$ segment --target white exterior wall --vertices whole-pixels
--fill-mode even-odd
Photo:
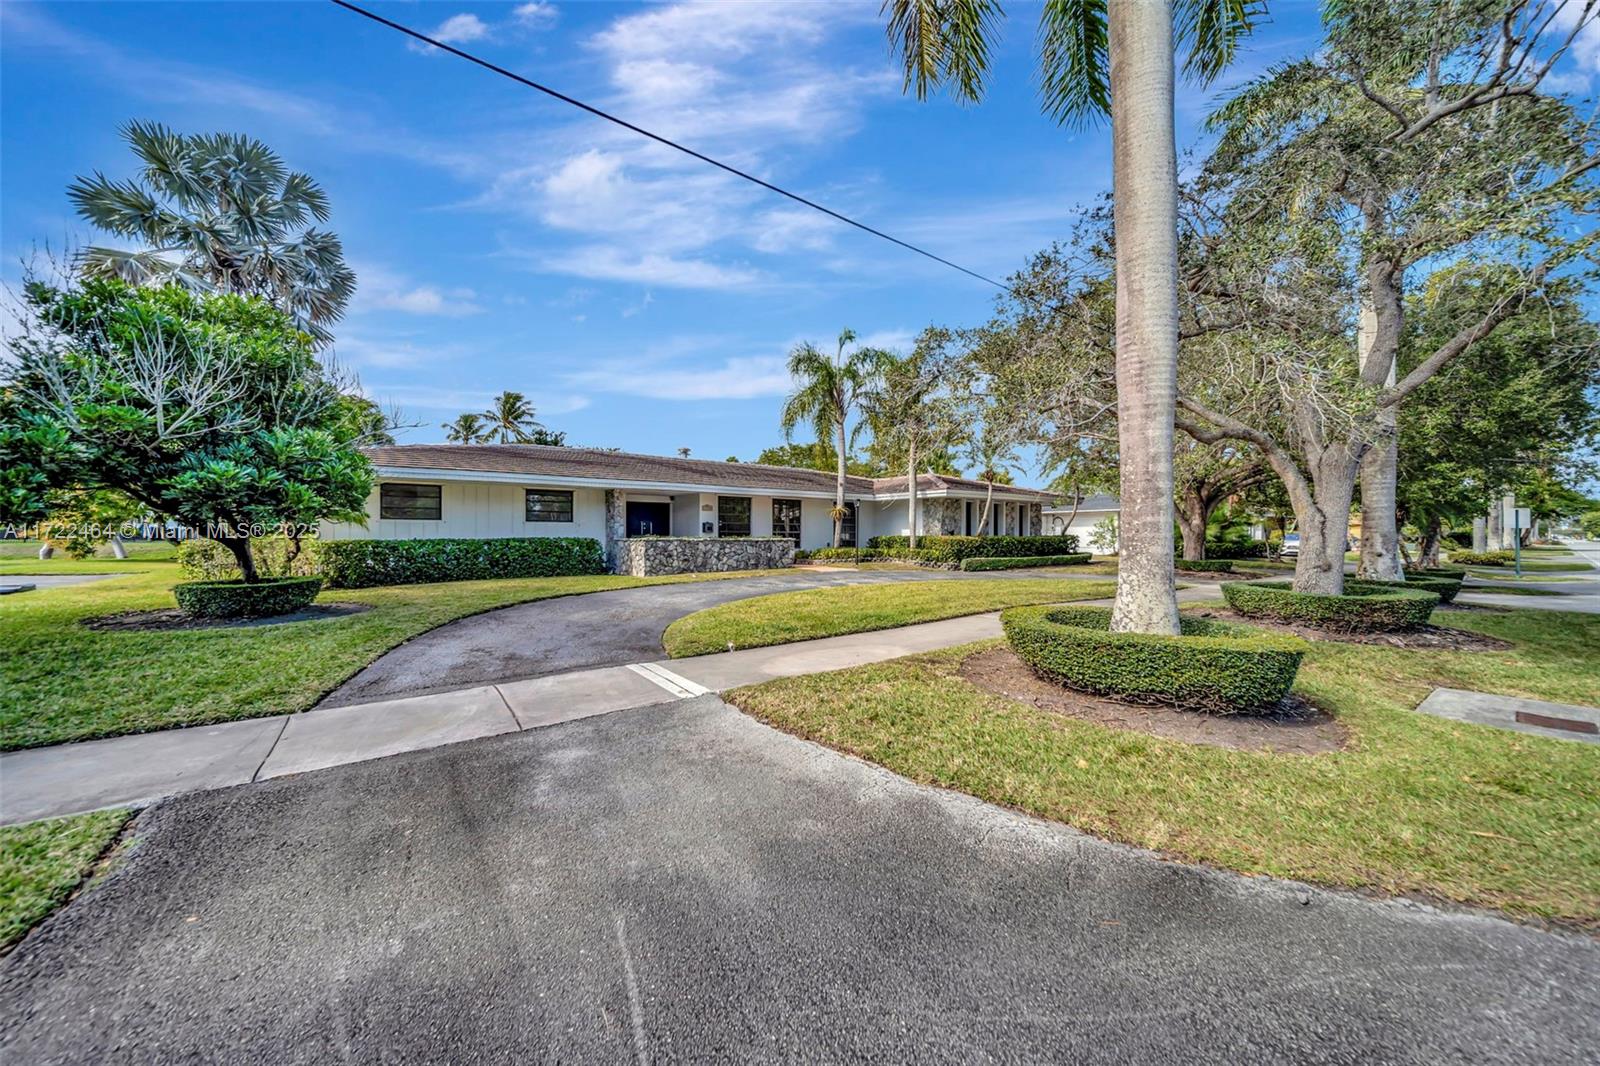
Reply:
[[[805,550],[813,550],[833,546],[833,520],[831,516],[833,499],[801,498],[801,538],[800,547]]]
[[[376,484],[366,503],[367,524],[325,522],[320,525],[319,536],[329,540],[376,539],[560,537],[589,537],[604,542],[605,530],[604,490],[596,488],[574,488],[495,482],[435,481],[419,477],[381,479],[393,483],[441,485],[441,520],[396,520],[379,518],[380,489]],[[574,520],[570,522],[526,522],[524,490],[531,487],[574,492]]]
[[[1090,537],[1095,527],[1108,516],[1113,517],[1117,515],[1118,511],[1100,510],[1092,511],[1080,510],[1067,528],[1059,530],[1060,533],[1075,535],[1079,538],[1080,549],[1086,551],[1093,550],[1090,545]],[[1064,512],[1059,514],[1047,513],[1042,517],[1046,534],[1057,534],[1057,521],[1065,522],[1070,512]]]

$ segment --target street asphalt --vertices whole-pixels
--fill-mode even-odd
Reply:
[[[383,655],[324,699],[318,706],[333,707],[451,690],[591,668],[662,659],[662,635],[669,624],[684,615],[738,599],[781,592],[849,585],[928,580],[1053,577],[1063,580],[1095,579],[1114,582],[1115,577],[1038,572],[975,573],[941,570],[881,571],[825,571],[799,570],[779,574],[641,587],[545,600],[503,608],[455,621],[423,634]]]
[[[1111,1063],[1581,1063],[1600,1047],[1600,943],[1467,915],[1188,867],[910,782],[760,726],[710,696],[170,800],[144,813],[126,859],[0,962],[0,1058],[8,1064],[93,1062],[1004,1061]]]

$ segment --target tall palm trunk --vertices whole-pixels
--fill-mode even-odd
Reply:
[[[845,450],[846,446],[846,428],[842,406],[840,416],[836,424],[837,434],[837,460],[836,501],[833,514],[834,524],[833,547],[838,548],[842,546],[842,522],[845,504],[846,464]],[[857,534],[859,541],[859,528]]]
[[[1173,443],[1177,380],[1178,318],[1177,267],[1177,186],[1174,123],[1174,72],[1172,8],[1170,0],[1110,0],[1108,7],[1112,123],[1116,289],[1116,365],[1120,451],[1121,555],[1111,626],[1112,630],[1172,634],[1179,632],[1173,561]]]
[[[913,433],[908,440],[908,475],[909,547],[913,549],[917,548],[917,527],[918,511],[916,451],[915,435]]]

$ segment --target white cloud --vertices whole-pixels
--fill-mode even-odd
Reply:
[[[445,288],[435,284],[421,283],[377,265],[359,262],[352,265],[357,275],[357,289],[349,310],[351,314],[378,311],[397,311],[410,314],[458,317],[480,313],[483,309],[472,289],[460,286]]]
[[[756,272],[740,267],[723,266],[704,259],[681,258],[659,253],[636,253],[620,247],[605,245],[588,245],[563,253],[543,258],[539,261],[542,268],[598,280],[620,281],[682,288],[723,289],[745,287],[760,280]]]
[[[781,396],[790,391],[791,381],[786,368],[786,359],[779,355],[726,358],[721,365],[690,368],[665,368],[626,364],[575,373],[567,378],[570,384],[596,390],[671,400],[752,399]]]
[[[366,368],[395,369],[438,366],[468,356],[470,351],[459,345],[430,346],[418,344],[409,338],[381,338],[347,333],[337,338],[333,351],[340,362],[357,370]]]
[[[405,409],[453,414],[465,411],[478,412],[486,410],[500,390],[495,388],[453,390],[398,383],[364,386],[363,391],[367,396],[384,404],[396,404]],[[575,393],[545,393],[536,389],[519,388],[513,383],[506,387],[523,392],[534,406],[538,420],[575,412],[590,406],[589,397]]]
[[[490,32],[488,25],[477,16],[468,12],[451,16],[438,25],[429,36],[449,44],[466,43],[487,38]]]
[[[513,17],[521,25],[532,30],[545,30],[554,26],[558,20],[559,14],[556,4],[540,0],[521,4],[513,10]]]

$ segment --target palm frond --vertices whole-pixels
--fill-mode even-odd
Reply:
[[[1234,60],[1239,40],[1250,33],[1254,24],[1265,12],[1264,0],[1180,0],[1176,14],[1175,38],[1180,47],[1188,46],[1189,54],[1184,67],[1184,74],[1204,85],[1213,81]]]
[[[1110,113],[1109,33],[1106,0],[1047,0],[1041,12],[1038,40],[1041,92],[1045,110],[1059,123],[1079,126],[1092,124]]]
[[[1001,9],[993,0],[883,0],[879,13],[885,15],[891,50],[900,58],[904,68],[903,91],[913,91],[918,99],[926,99],[931,92],[944,86],[960,102],[976,102],[982,95]]]

